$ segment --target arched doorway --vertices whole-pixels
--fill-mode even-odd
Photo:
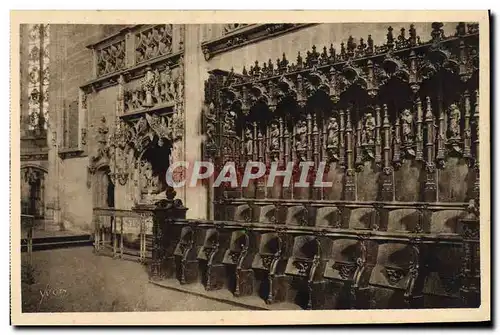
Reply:
[[[139,186],[141,194],[141,199],[147,202],[152,200],[157,197],[161,197],[161,195],[167,188],[166,175],[170,162],[171,146],[160,141],[161,145],[151,143],[144,151],[139,158],[138,163],[139,181],[140,179]]]
[[[115,205],[115,191],[114,189],[115,187],[109,175],[110,171],[109,166],[105,165],[100,167],[96,169],[94,176],[93,199],[93,207],[98,207],[100,208],[109,207],[113,208]]]
[[[93,208],[115,208],[115,187],[110,176],[110,169],[108,165],[102,165],[97,167],[93,175]],[[115,224],[115,219],[110,216],[104,216],[100,218],[104,236],[102,237],[106,243],[113,244],[113,236],[112,232]]]

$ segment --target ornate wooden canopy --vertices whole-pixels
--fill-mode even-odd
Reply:
[[[205,141],[205,155],[214,159],[244,161],[257,160],[267,163],[274,161],[287,162],[304,160],[337,162],[346,170],[345,199],[355,199],[351,178],[357,168],[362,169],[366,160],[373,160],[388,177],[406,158],[424,162],[429,176],[426,188],[429,194],[434,192],[436,187],[433,172],[436,166],[443,167],[446,154],[459,155],[472,162],[477,159],[478,131],[470,126],[478,123],[479,24],[475,23],[459,23],[453,36],[445,36],[442,22],[433,22],[430,39],[422,41],[413,25],[396,33],[389,26],[384,45],[375,45],[371,35],[357,39],[351,36],[336,50],[333,45],[320,49],[315,46],[305,53],[298,52],[295,62],[291,62],[285,54],[274,62],[270,59],[263,63],[256,62],[241,72],[214,70],[206,82]],[[392,199],[393,187],[389,177],[384,189],[388,194],[382,198]],[[430,195],[426,199],[434,201]]]

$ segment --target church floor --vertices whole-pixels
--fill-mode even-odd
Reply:
[[[213,311],[244,310],[244,308],[212,300],[182,292],[174,291],[163,288],[148,282],[148,276],[143,266],[136,262],[120,260],[114,260],[109,257],[94,255],[92,247],[76,247],[74,248],[39,251],[33,253],[34,284],[22,284],[22,306],[23,312],[116,312],[139,311]],[[27,254],[22,253],[23,263]]]

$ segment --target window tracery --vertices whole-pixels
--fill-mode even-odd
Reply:
[[[48,89],[49,85],[49,53],[50,31],[48,24],[32,24],[28,26],[28,72],[29,76],[28,87],[28,130],[46,130],[48,125],[49,117]]]

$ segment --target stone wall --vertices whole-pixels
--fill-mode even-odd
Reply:
[[[92,217],[92,192],[87,186],[87,179],[88,154],[95,150],[94,129],[101,117],[109,115],[109,120],[113,120],[114,106],[113,89],[101,92],[99,96],[92,97],[88,103],[95,107],[88,109],[89,115],[72,114],[73,119],[67,120],[68,124],[72,124],[74,130],[77,123],[78,135],[77,140],[84,151],[80,157],[68,158],[62,158],[57,151],[63,151],[64,126],[63,119],[64,111],[69,109],[71,103],[79,102],[79,87],[84,83],[92,79],[93,60],[92,51],[86,48],[88,44],[93,43],[119,30],[122,26],[90,25],[51,25],[50,70],[50,92],[49,96],[50,116],[50,128],[49,135],[51,144],[49,152],[49,176],[47,186],[48,200],[54,204],[55,209],[54,221],[61,223],[69,227],[76,227],[86,230],[90,229]],[[85,128],[88,121],[87,145],[82,145],[81,128]]]

